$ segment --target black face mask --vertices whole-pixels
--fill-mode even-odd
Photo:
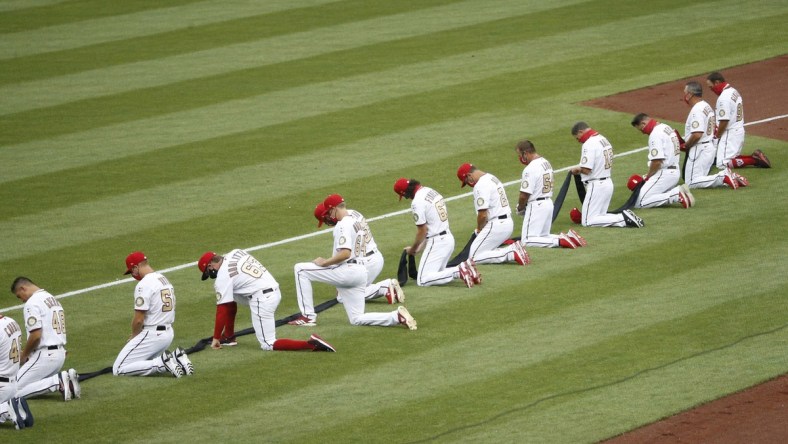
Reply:
[[[215,279],[217,278],[218,270],[206,269],[202,275],[202,281],[206,280],[210,277],[211,279]]]

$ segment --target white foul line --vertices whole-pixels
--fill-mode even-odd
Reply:
[[[247,251],[256,251],[294,242],[329,233],[333,229],[326,229],[273,242],[250,247],[245,249]],[[86,293],[135,281],[132,277],[123,279],[64,293],[55,297],[60,299]],[[390,213],[367,219],[370,222],[410,213],[410,208]],[[781,115],[756,121],[745,123],[745,126],[753,125],[770,122],[788,117],[788,113]],[[161,270],[157,270],[161,273],[166,273],[176,271],[197,265],[196,261]],[[647,146],[639,148],[614,155],[614,157],[622,157],[646,150]],[[452,201],[471,196],[472,192],[464,193],[443,199],[447,201]],[[23,308],[23,304],[0,309],[0,313]],[[505,182],[504,186],[519,184],[520,179],[512,181]],[[574,166],[570,166],[553,171],[560,173],[568,170]]]

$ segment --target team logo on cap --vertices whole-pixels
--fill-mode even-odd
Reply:
[[[32,316],[28,318],[27,321],[28,326],[32,327],[33,326],[37,323],[37,319],[33,316]]]
[[[144,298],[140,297],[137,297],[135,300],[135,306],[140,307],[142,307],[144,304]]]

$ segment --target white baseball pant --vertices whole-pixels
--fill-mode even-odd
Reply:
[[[322,282],[336,287],[339,299],[345,308],[349,321],[353,325],[391,326],[399,324],[397,312],[379,313],[364,313],[365,305],[364,293],[368,279],[366,269],[363,264],[347,262],[329,267],[320,267],[310,262],[296,264],[294,268],[298,304],[302,314],[311,319],[316,319],[311,282]]]
[[[511,237],[513,230],[513,222],[511,216],[504,219],[495,218],[487,222],[487,223],[477,235],[471,246],[469,253],[469,258],[473,259],[477,264],[493,264],[514,261],[514,246],[500,247],[503,242]]]
[[[62,367],[66,357],[66,351],[62,346],[51,350],[47,347],[42,347],[35,351],[31,354],[28,361],[21,366],[17,375],[17,390],[16,397],[23,397],[28,398],[59,390],[60,383],[59,378],[59,373]]]
[[[523,224],[521,232],[521,240],[527,246],[546,248],[559,247],[559,237],[555,235],[550,234],[554,204],[551,198],[539,198],[542,200],[535,200],[528,203],[525,210]]]
[[[691,147],[687,155],[687,160],[685,168],[685,183],[691,188],[709,188],[725,186],[723,181],[725,176],[723,170],[714,175],[709,175],[711,168],[714,164],[714,160],[716,155],[716,150],[711,142],[707,142]]]
[[[625,227],[626,225],[622,214],[617,214],[607,213],[610,202],[613,194],[614,186],[610,178],[586,181],[586,196],[583,202],[582,211],[582,225],[590,227]]]
[[[635,204],[635,208],[649,208],[672,204],[679,201],[679,195],[680,189],[676,186],[680,178],[680,173],[678,169],[661,169],[647,180],[640,189],[638,197]]]
[[[418,286],[425,286],[442,285],[451,282],[458,273],[458,267],[445,268],[455,247],[455,240],[451,232],[447,230],[441,234],[434,235],[425,239],[425,243],[418,266],[418,274],[416,282]]]
[[[733,129],[734,130],[729,129],[725,131],[717,141],[716,164],[717,168],[723,170],[726,168],[726,164],[741,154],[743,148],[745,135],[745,131],[743,128]]]
[[[144,326],[142,331],[127,342],[118,355],[113,365],[113,374],[117,376],[146,376],[159,373],[163,373],[168,371],[164,365],[161,355],[170,345],[174,337],[174,332],[171,326],[154,326]]]

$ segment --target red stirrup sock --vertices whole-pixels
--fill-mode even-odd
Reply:
[[[291,339],[278,339],[274,342],[273,349],[277,351],[284,351],[307,350],[312,350],[315,348],[306,341],[295,340]]]

